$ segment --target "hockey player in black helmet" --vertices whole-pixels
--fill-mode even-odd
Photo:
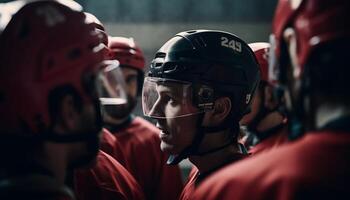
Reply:
[[[179,33],[163,45],[155,55],[144,83],[142,101],[144,114],[157,120],[157,126],[160,130],[161,146],[162,151],[169,153],[168,164],[177,164],[187,157],[198,169],[191,176],[182,194],[181,199],[186,199],[192,192],[196,184],[211,173],[224,165],[245,157],[245,149],[237,141],[239,130],[239,121],[249,110],[252,97],[259,81],[259,68],[254,54],[247,44],[240,38],[228,32],[207,30],[195,30]]]

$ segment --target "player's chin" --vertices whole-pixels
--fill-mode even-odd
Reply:
[[[178,153],[174,145],[164,141],[161,141],[160,147],[163,152],[169,154],[176,154]]]

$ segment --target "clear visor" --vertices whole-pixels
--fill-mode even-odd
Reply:
[[[268,57],[269,58],[268,63],[269,63],[268,70],[268,76],[269,82],[273,83],[277,83],[278,81],[278,76],[279,72],[277,59],[276,54],[276,47],[277,49],[276,39],[274,34],[271,34],[269,38],[270,46],[269,54]]]
[[[107,60],[102,63],[100,70],[101,69],[98,75],[97,84],[97,89],[101,105],[122,105],[127,103],[126,86],[120,67],[119,62],[115,60]]]
[[[144,82],[142,94],[142,104],[144,115],[149,117],[156,118],[172,118],[183,117],[196,114],[204,112],[193,106],[193,88],[191,83],[167,79],[150,77],[146,77]]]

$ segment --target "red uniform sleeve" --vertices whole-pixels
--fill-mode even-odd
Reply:
[[[100,145],[100,149],[104,152],[111,156],[127,169],[128,169],[128,166],[126,156],[125,158],[126,153],[123,151],[122,146],[115,136],[109,131],[103,127],[102,134]]]
[[[97,199],[104,200],[110,199],[133,200],[145,199],[143,193],[139,185],[128,171],[114,159],[112,157],[101,151],[100,152],[97,158],[97,162],[96,166],[90,169],[80,170],[75,172],[74,176],[74,180],[75,192],[78,200],[80,199],[89,200],[93,200]]]
[[[124,153],[125,162],[120,163],[133,175],[143,189],[146,199],[151,200],[161,200],[165,199],[170,200],[177,200],[183,188],[183,184],[181,176],[181,172],[178,166],[170,166],[166,165],[167,155],[160,150],[159,130],[152,124],[141,118],[136,117],[129,126],[118,132],[112,133],[116,137],[116,141],[114,149],[119,149],[118,151]],[[115,153],[111,155],[119,161],[120,157]],[[101,149],[105,149],[103,145]]]

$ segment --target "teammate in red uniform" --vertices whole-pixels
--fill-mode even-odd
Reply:
[[[144,199],[143,193],[139,185],[129,172],[119,163],[113,158],[104,152],[100,151],[97,158],[97,163],[94,167],[90,169],[86,169],[78,170],[75,175],[74,186],[75,191],[77,199],[80,200],[98,199],[103,200],[115,199],[122,200],[140,200]]]
[[[146,199],[153,200],[172,199],[177,200],[183,186],[180,170],[178,166],[170,166],[166,165],[167,156],[159,148],[160,143],[159,134],[159,130],[154,125],[139,117],[135,117],[131,114],[137,102],[137,95],[141,92],[143,81],[145,60],[141,50],[132,38],[116,37],[109,37],[110,58],[119,60],[121,64],[121,68],[126,81],[128,100],[127,106],[119,106],[111,104],[102,101],[103,105],[103,115],[106,129],[112,132],[116,139],[114,145],[109,136],[103,133],[101,149],[107,152],[119,161],[133,175],[140,185],[145,193]]]
[[[254,92],[259,80],[259,66],[252,51],[245,42],[233,34],[221,31],[199,30],[181,32],[171,39],[159,49],[152,63],[143,87],[143,109],[145,114],[158,120],[157,126],[161,129],[161,150],[171,155],[168,160],[168,164],[176,164],[187,157],[199,169],[193,172],[182,193],[180,199],[188,199],[195,189],[196,185],[215,171],[227,164],[240,159],[246,156],[243,146],[238,143],[237,138],[239,131],[239,120],[248,111]]]
[[[273,148],[280,146],[288,141],[287,126],[287,120],[284,114],[279,109],[281,106],[281,97],[274,90],[276,84],[268,80],[268,52],[270,47],[269,43],[260,42],[258,43],[254,43],[248,44],[254,52],[259,64],[261,72],[261,81],[252,102],[252,111],[248,114],[244,116],[240,122],[240,124],[246,126],[247,134],[245,145],[249,149],[249,153],[254,154]]]
[[[102,126],[98,100],[96,93],[98,83],[94,77],[99,76],[104,76],[105,72],[99,70],[103,60],[105,52],[100,47],[100,34],[96,32],[95,28],[85,21],[85,16],[81,11],[81,6],[73,1],[59,0],[61,1],[17,1],[4,4],[0,4],[0,26],[1,30],[0,41],[0,114],[0,138],[1,157],[0,176],[0,199],[70,199],[74,197],[64,184],[64,180],[67,168],[74,168],[92,162],[96,157],[98,150],[99,134]]]
[[[292,137],[300,137],[295,141],[284,145],[276,149],[261,154],[226,168],[213,176],[201,185],[194,198],[202,200],[209,199],[252,199],[256,200],[263,199],[350,199],[349,185],[350,173],[350,110],[349,106],[350,94],[348,85],[350,69],[348,65],[348,50],[350,43],[350,25],[349,16],[350,2],[346,0],[309,0],[299,1],[279,0],[273,24],[273,36],[271,36],[271,72],[278,74],[279,83],[286,88],[286,103],[288,110],[288,122],[291,126],[290,133]]]
[[[78,200],[93,200],[97,199],[104,200],[114,199],[127,200],[140,200],[144,199],[144,195],[139,185],[129,172],[117,161],[113,158],[100,150],[98,155],[96,165],[87,169],[78,170],[68,176],[66,181],[73,187]],[[108,56],[108,36],[105,31],[103,24],[93,15],[89,13],[85,13],[87,23],[92,24],[103,37],[100,38],[106,50],[106,59]],[[123,83],[122,73],[119,69],[120,74],[115,77],[120,79],[112,80],[110,81],[118,84],[103,85],[105,86],[101,90],[108,90],[114,87],[120,87],[121,91],[116,90],[122,94],[114,97],[114,100],[123,100],[119,98],[125,95],[125,99],[124,103],[126,103],[126,94],[121,92],[126,89],[119,86],[124,85]],[[117,142],[116,138],[107,130],[103,128],[102,132],[103,136],[113,143],[113,147],[122,147]],[[118,149],[107,149],[112,152],[121,153]],[[102,80],[105,84],[108,77],[106,76],[107,79]]]

